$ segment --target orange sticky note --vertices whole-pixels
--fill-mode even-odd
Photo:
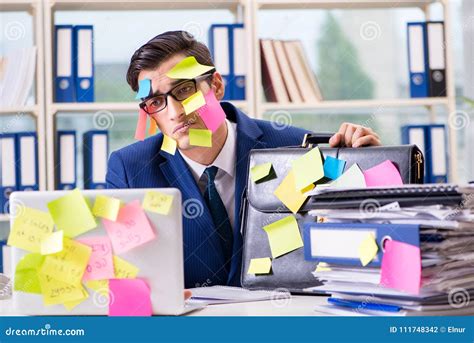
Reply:
[[[307,196],[303,194],[313,189],[315,185],[311,184],[306,188],[300,191],[295,188],[295,182],[294,171],[290,170],[288,174],[282,181],[279,185],[274,192],[274,195],[278,197],[279,200],[295,214],[296,214],[303,204],[307,198]]]

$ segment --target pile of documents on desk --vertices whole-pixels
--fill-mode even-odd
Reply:
[[[354,315],[474,315],[474,211],[470,208],[438,205],[403,207],[396,202],[377,207],[377,201],[369,199],[355,209],[319,209],[310,211],[310,214],[317,217],[316,222],[305,226],[305,259],[319,261],[314,276],[324,284],[307,290],[318,292],[327,292],[331,294],[327,305],[319,306],[315,311],[333,314]],[[329,248],[338,240],[339,244],[337,249]]]

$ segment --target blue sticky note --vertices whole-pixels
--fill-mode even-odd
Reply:
[[[139,82],[139,90],[135,98],[135,99],[139,99],[148,97],[150,93],[151,87],[151,80],[149,79],[144,79]]]
[[[331,157],[332,156],[327,156],[325,159],[323,169],[324,167],[324,176],[330,179],[334,180],[338,178],[343,173],[346,162],[346,161]]]

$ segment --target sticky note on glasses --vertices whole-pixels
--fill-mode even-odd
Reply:
[[[271,269],[271,259],[267,257],[268,258],[257,258],[251,259],[249,268],[247,274],[269,274]]]
[[[189,134],[190,144],[194,146],[211,147],[212,147],[212,131],[205,129],[189,129]]]
[[[101,195],[98,195],[95,200],[92,212],[95,216],[107,219],[113,221],[115,221],[119,212],[121,203],[120,204],[120,199],[115,198]]]
[[[307,198],[304,193],[313,189],[315,185],[311,184],[306,188],[300,191],[295,188],[295,182],[294,171],[290,170],[288,174],[282,181],[279,185],[274,192],[274,194],[292,213],[296,214]]]
[[[362,266],[366,266],[368,264],[374,259],[377,254],[378,250],[378,247],[373,234],[371,233],[370,232],[360,244],[358,248],[358,253]]]
[[[211,88],[205,96],[205,100],[206,104],[198,109],[197,108],[197,112],[200,116],[204,122],[207,128],[213,132],[217,130],[226,119],[226,115],[219,102],[215,96],[214,92]]]
[[[195,111],[206,104],[206,101],[204,97],[202,92],[200,90],[195,93],[183,101],[181,102],[184,108],[186,115],[187,115]]]
[[[170,70],[166,74],[169,78],[176,79],[192,79],[209,71],[215,68],[213,66],[209,66],[203,65],[198,62],[194,56],[190,56],[185,58],[178,63]]]
[[[342,160],[329,156],[328,155],[325,159],[323,169],[324,167],[324,176],[332,180],[334,180],[341,176],[344,170],[345,165],[346,161]]]
[[[174,155],[177,147],[177,142],[173,139],[166,135],[162,135],[164,136],[162,144],[161,149],[162,150],[172,155]]]
[[[269,176],[272,170],[272,164],[273,163],[270,162],[258,165],[257,165],[251,168],[250,171],[250,176],[253,182],[261,181],[264,179]]]
[[[160,214],[165,215],[169,214],[173,201],[173,196],[168,194],[163,193],[156,191],[147,191],[143,200],[142,206],[144,210]]]
[[[295,186],[297,190],[302,190],[324,177],[323,161],[322,160],[321,153],[318,147],[316,147],[303,155],[292,162],[292,168],[294,172],[295,176]]]
[[[263,230],[267,233],[272,254],[272,258],[276,258],[287,253],[299,248],[303,246],[303,242],[302,240],[297,222],[294,216],[291,215],[263,227]]]
[[[149,79],[144,79],[140,81],[139,82],[139,91],[138,91],[136,96],[135,99],[140,99],[145,98],[149,96],[151,91],[151,80]]]

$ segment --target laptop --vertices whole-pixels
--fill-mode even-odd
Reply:
[[[185,302],[183,294],[184,288],[184,280],[181,195],[180,190],[173,188],[161,189],[128,189],[106,190],[85,190],[81,192],[89,201],[93,205],[97,195],[103,195],[120,199],[124,204],[136,200],[142,201],[148,190],[158,191],[173,196],[173,203],[168,216],[146,211],[147,216],[156,236],[153,240],[128,251],[117,255],[140,269],[137,278],[145,279],[151,291],[152,314],[157,315],[179,315],[199,308],[204,305]],[[108,300],[98,293],[84,286],[90,296],[69,312],[62,304],[58,305],[44,306],[42,295],[21,292],[13,290],[11,303],[13,307],[12,312],[21,315],[108,315]],[[11,210],[10,223],[12,227],[18,212],[24,206],[48,212],[47,203],[67,194],[70,191],[48,191],[46,192],[13,192],[10,198]],[[24,255],[30,252],[12,246],[11,250],[11,266],[12,286],[14,283],[15,267]],[[106,236],[107,234],[101,220],[97,217],[98,227],[74,238],[76,239],[93,236]]]

